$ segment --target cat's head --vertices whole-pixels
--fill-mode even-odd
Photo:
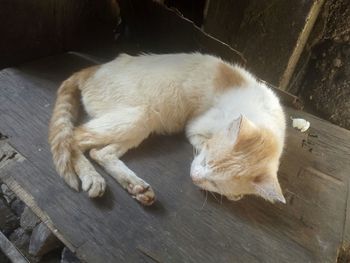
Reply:
[[[203,149],[195,158],[192,163],[191,170],[191,176],[194,183],[201,188],[210,191],[216,192],[226,196],[229,200],[238,200],[243,196],[249,194],[257,195],[272,202],[279,201],[285,203],[285,199],[282,193],[277,177],[277,172],[279,164],[279,159],[282,153],[283,143],[278,141],[278,138],[268,129],[258,127],[246,118],[242,116],[233,121],[229,128],[218,133],[208,140]]]

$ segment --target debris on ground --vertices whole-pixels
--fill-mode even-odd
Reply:
[[[30,232],[40,223],[40,219],[33,213],[29,207],[26,207],[23,212],[20,219],[20,224],[22,228],[26,231]]]
[[[62,246],[62,244],[46,225],[43,223],[38,224],[33,230],[30,241],[29,246],[29,253],[32,255],[37,256],[41,256],[46,254],[49,252]]]
[[[296,128],[302,132],[306,132],[310,127],[310,122],[304,119],[300,118],[291,118],[292,120],[292,124],[293,128]]]

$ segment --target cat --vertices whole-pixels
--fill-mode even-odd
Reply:
[[[230,64],[215,56],[198,53],[181,53],[177,54],[144,54],[137,56],[121,54],[111,62],[81,70],[63,82],[58,91],[49,129],[49,139],[54,163],[58,172],[71,187],[78,191],[80,178],[82,188],[91,197],[102,196],[106,186],[104,178],[97,172],[83,153],[89,151],[89,156],[107,171],[117,182],[142,204],[151,205],[155,199],[154,191],[149,184],[140,178],[121,161],[120,157],[130,149],[136,147],[151,134],[170,134],[179,132],[185,129],[186,135],[196,152],[191,168],[190,175],[194,184],[202,189],[222,194],[231,200],[237,200],[246,195],[256,195],[272,202],[279,201],[285,203],[285,199],[278,181],[277,173],[285,139],[285,118],[283,110],[276,95],[263,83],[259,81],[250,73],[237,65]],[[80,98],[90,120],[77,127],[73,127],[78,115]]]

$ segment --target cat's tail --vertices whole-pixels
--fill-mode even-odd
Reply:
[[[74,125],[78,117],[80,105],[80,90],[84,88],[86,81],[95,74],[99,66],[94,66],[82,70],[74,74],[69,78],[63,82],[57,92],[57,96],[50,123],[49,130],[49,141],[51,148],[53,162],[59,175],[64,178],[68,185],[78,191],[79,191],[79,180],[75,172],[75,164],[78,159],[83,153],[79,148],[74,139]]]
[[[74,141],[74,125],[79,113],[79,104],[80,92],[79,87],[81,80],[80,72],[74,74],[68,79],[63,82],[57,92],[57,97],[50,123],[49,130],[49,140],[54,164],[59,175],[64,178],[68,185],[78,191],[79,191],[79,181],[74,169],[74,160],[78,150]]]

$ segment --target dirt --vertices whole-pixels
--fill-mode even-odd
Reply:
[[[299,93],[313,112],[326,119],[344,128],[350,129],[350,0],[341,0],[335,1],[329,0],[325,2],[322,13],[316,23],[313,34],[308,44],[308,62],[301,77]]]
[[[346,247],[341,247],[338,252],[338,254],[337,263],[349,263],[350,261],[350,246],[344,246]]]

